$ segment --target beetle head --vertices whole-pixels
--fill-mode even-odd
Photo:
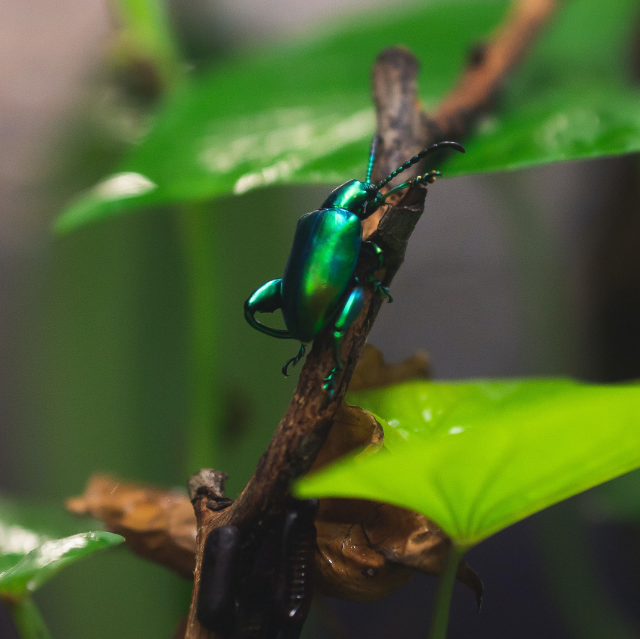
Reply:
[[[366,204],[376,197],[378,191],[376,185],[356,180],[350,180],[335,189],[326,199],[320,207],[322,209],[339,208],[347,210],[352,213],[359,215],[363,214]]]

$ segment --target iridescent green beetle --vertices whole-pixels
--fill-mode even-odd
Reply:
[[[336,188],[317,210],[302,216],[298,222],[290,255],[282,278],[270,281],[258,288],[245,302],[245,318],[252,327],[272,337],[298,340],[302,343],[298,354],[286,362],[281,372],[286,376],[289,364],[297,364],[305,352],[304,344],[310,342],[327,327],[332,327],[336,364],[325,381],[324,386],[332,395],[337,371],[343,368],[340,353],[342,339],[364,304],[364,287],[354,274],[360,252],[364,250],[377,255],[378,263],[366,278],[376,293],[392,301],[388,289],[373,277],[373,272],[383,266],[384,258],[382,249],[374,243],[362,240],[362,222],[375,212],[391,194],[414,185],[431,183],[440,175],[440,171],[431,171],[396,186],[382,196],[379,192],[388,182],[432,152],[445,147],[464,152],[464,148],[456,142],[446,141],[435,144],[421,151],[378,183],[370,183],[375,158],[376,142],[373,138],[365,182],[351,180]],[[287,330],[273,329],[255,320],[255,313],[271,313],[281,310]]]

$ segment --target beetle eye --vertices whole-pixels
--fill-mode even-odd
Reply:
[[[370,183],[367,187],[367,199],[372,199],[376,196],[378,191],[377,186],[376,184],[372,183]]]

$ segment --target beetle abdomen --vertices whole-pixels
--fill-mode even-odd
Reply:
[[[311,341],[334,318],[340,302],[352,278],[361,246],[361,221],[356,215],[343,209],[334,208],[315,211],[304,216],[299,220],[289,258],[282,281],[282,310],[286,325],[293,337],[304,342]]]

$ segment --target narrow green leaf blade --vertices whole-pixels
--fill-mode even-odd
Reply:
[[[535,512],[596,485],[640,467],[640,385],[598,386],[563,380],[530,380],[446,384],[418,381],[383,389],[350,394],[349,401],[380,415],[389,424],[384,435],[390,452],[357,460],[347,459],[302,480],[297,487],[298,497],[358,497],[392,503],[419,511],[439,524],[460,547],[468,547]]]
[[[13,599],[19,599],[36,590],[64,567],[100,550],[117,545],[123,542],[124,538],[118,535],[103,531],[84,532],[66,538],[45,541],[23,557],[14,565],[0,573],[0,595]]]
[[[403,42],[424,63],[419,84],[424,107],[432,108],[460,77],[469,49],[496,28],[508,6],[507,0],[450,0],[397,9],[391,17],[387,13],[335,26],[310,40],[249,52],[227,61],[177,89],[160,112],[148,137],[123,161],[120,171],[81,196],[57,219],[56,230],[63,233],[83,224],[132,209],[158,204],[199,200],[279,183],[335,183],[363,175],[369,142],[375,125],[369,86],[370,68],[379,50]],[[635,0],[610,0],[605,11],[597,0],[578,0],[566,3],[561,14],[535,48],[524,66],[509,81],[496,114],[482,123],[477,134],[468,141],[468,153],[446,165],[446,175],[509,169],[562,160],[632,152],[640,149],[640,92],[632,86],[627,69],[632,32],[638,10]]]

